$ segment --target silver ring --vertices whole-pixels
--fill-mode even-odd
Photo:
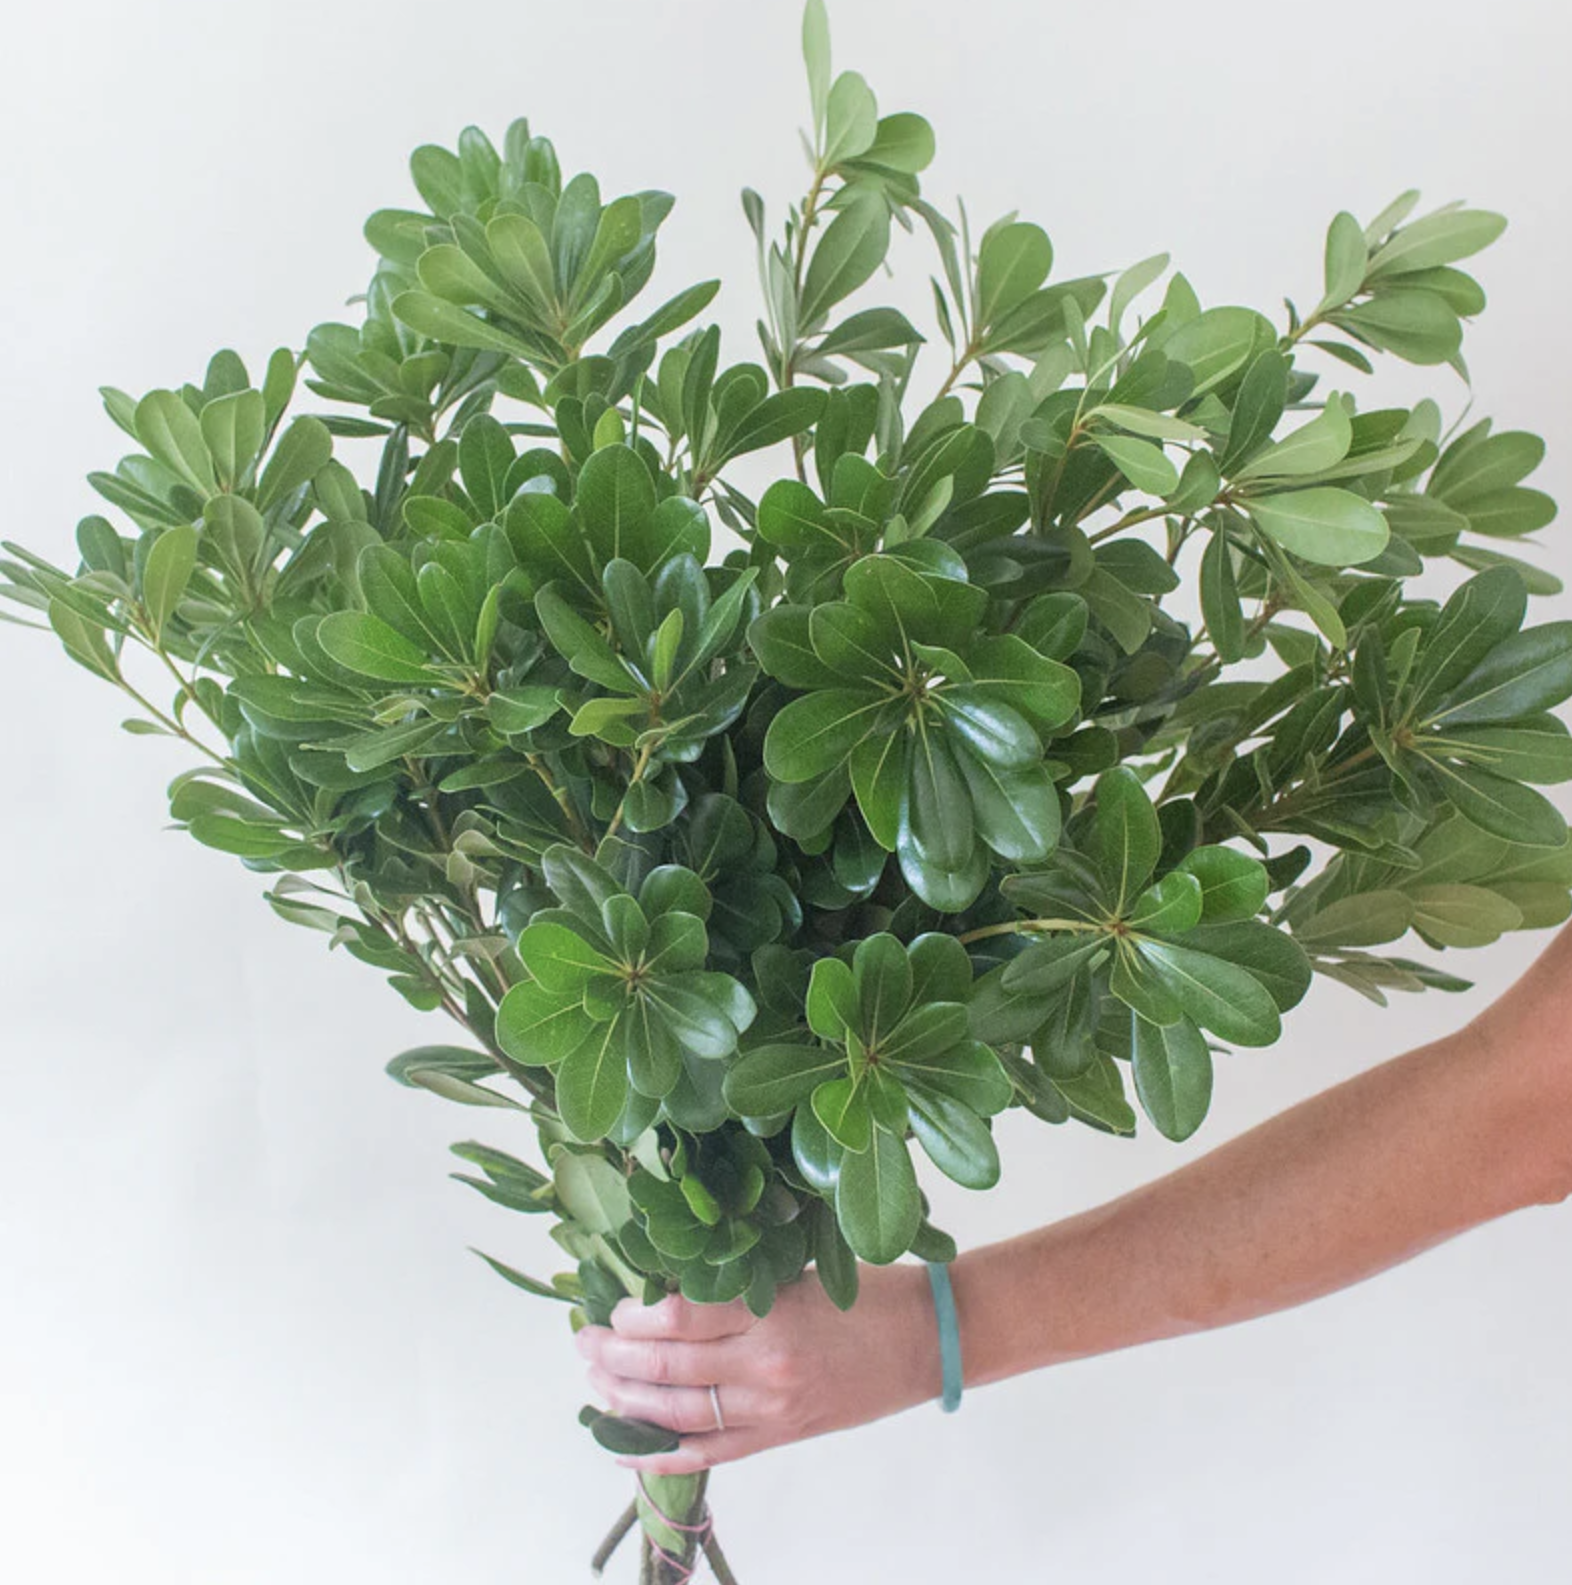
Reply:
[[[712,1383],[708,1389],[714,1411],[717,1431],[726,1429],[725,1422],[722,1414],[717,1385]]]

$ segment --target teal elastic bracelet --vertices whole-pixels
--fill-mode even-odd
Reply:
[[[948,1264],[930,1261],[926,1263],[936,1310],[943,1381],[941,1407],[946,1412],[954,1412],[959,1406],[962,1393],[963,1373],[957,1315]]]

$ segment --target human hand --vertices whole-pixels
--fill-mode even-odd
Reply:
[[[936,1318],[927,1271],[921,1264],[861,1265],[859,1295],[850,1311],[836,1308],[812,1270],[780,1290],[767,1316],[755,1318],[742,1300],[702,1305],[672,1294],[651,1307],[626,1297],[613,1309],[610,1327],[586,1326],[577,1333],[575,1344],[589,1364],[589,1380],[611,1412],[656,1423],[682,1434],[682,1447],[671,1452],[617,1458],[620,1464],[653,1474],[688,1474],[772,1447],[872,1421],[939,1396],[943,1386]],[[716,1383],[725,1427],[718,1430],[710,1391]]]

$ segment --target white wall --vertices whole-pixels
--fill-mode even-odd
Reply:
[[[510,1140],[509,1126],[394,1087],[379,1071],[394,1050],[442,1036],[364,970],[272,918],[259,877],[165,829],[164,785],[186,758],[167,744],[118,733],[118,699],[39,636],[0,626],[0,994],[0,1575],[45,1585],[111,1578],[129,1585],[431,1585],[457,1578],[575,1581],[631,1483],[572,1421],[587,1394],[562,1311],[506,1289],[463,1246],[552,1270],[545,1234],[446,1180],[451,1139]],[[66,560],[75,518],[97,507],[81,476],[121,454],[94,387],[178,384],[227,343],[258,363],[361,290],[370,261],[357,228],[372,207],[407,203],[406,152],[524,112],[616,191],[661,184],[678,193],[657,286],[722,272],[733,355],[752,355],[751,253],[735,194],[746,180],[779,207],[799,186],[796,3],[321,0],[245,7],[167,0],[140,7],[58,0],[9,21],[0,185],[4,533]],[[794,1579],[1059,1578],[1108,1585],[1561,1579],[1572,1418],[1566,1211],[1557,1207],[1485,1227],[1359,1288],[1261,1323],[1046,1372],[973,1394],[954,1418],[933,1408],[728,1467],[713,1482],[722,1533],[747,1585]],[[976,218],[1016,207],[1050,228],[1066,272],[1107,268],[1170,247],[1209,302],[1317,296],[1322,231],[1338,207],[1368,216],[1408,184],[1506,211],[1513,226],[1480,267],[1495,303],[1468,341],[1481,410],[1548,436],[1547,489],[1572,497],[1567,261],[1572,253],[1565,11],[1543,0],[1359,0],[1280,9],[1228,0],[1070,8],[1013,0],[837,0],[837,63],[865,67],[885,107],[927,112],[941,136],[931,193],[963,191]],[[1325,1086],[1464,1021],[1544,945],[1521,937],[1467,958],[1479,988],[1376,1010],[1335,986],[1317,988],[1278,1048],[1225,1059],[1214,1116],[1186,1148],[1008,1120],[1005,1188],[984,1199],[927,1176],[963,1244],[990,1240],[1112,1196]],[[1463,391],[1444,374],[1393,389],[1438,387],[1454,415]],[[1572,575],[1561,528],[1544,535],[1551,564]]]

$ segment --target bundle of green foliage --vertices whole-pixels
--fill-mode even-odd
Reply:
[[[575,1269],[544,1282],[492,1261],[508,1280],[601,1323],[622,1294],[745,1301],[758,1314],[811,1263],[836,1304],[855,1302],[858,1262],[952,1255],[913,1170],[913,1144],[949,1179],[987,1190],[1001,1171],[990,1120],[1009,1108],[1129,1135],[1141,1111],[1168,1138],[1190,1136],[1207,1110],[1220,1045],[1268,1046],[1318,970],[1370,995],[1464,982],[1379,947],[1412,933],[1434,950],[1566,918],[1572,854],[1559,812],[1529,785],[1572,777],[1572,737],[1550,710],[1572,693],[1572,623],[1524,625],[1527,599],[1559,585],[1501,548],[1551,521],[1552,501],[1524,485],[1543,444],[1480,422],[1445,440],[1436,403],[1365,409],[1300,362],[1308,349],[1368,373],[1367,348],[1464,373],[1460,326],[1485,300],[1457,263],[1493,240],[1503,220],[1454,205],[1414,219],[1411,192],[1365,226],[1343,212],[1327,233],[1323,296],[1281,327],[1249,307],[1204,307],[1182,274],[1145,308],[1168,263],[1050,283],[1053,249],[1039,226],[1006,215],[975,238],[919,194],[934,139],[918,115],[882,115],[856,72],[832,77],[822,5],[810,0],[803,34],[812,95],[811,186],[773,234],[758,194],[743,194],[762,273],[762,362],[723,363],[718,329],[688,330],[718,282],[631,318],[671,197],[647,191],[604,202],[592,175],[563,180],[553,145],[516,121],[497,150],[476,128],[410,161],[423,209],[378,211],[364,229],[379,258],[359,325],[321,324],[253,381],[233,351],[215,355],[201,385],[104,398],[137,450],[89,481],[122,519],[83,518],[74,572],[10,543],[3,593],[43,614],[72,657],[137,700],[129,730],[177,735],[205,757],[171,786],[172,816],[197,839],[272,877],[272,908],[377,968],[418,1008],[446,1011],[473,1041],[405,1052],[390,1071],[453,1102],[526,1111],[541,1160],[463,1142],[464,1181],[511,1210],[545,1214]],[[843,307],[884,263],[895,224],[936,250],[937,376],[929,341],[892,306]],[[694,1544],[640,1494],[648,1578],[683,1578]],[[652,1451],[671,1434],[585,1410],[608,1447]],[[666,1514],[700,1513],[704,1476],[646,1483]],[[1434,560],[1472,572],[1443,604],[1417,590]],[[780,476],[752,498],[732,465],[768,448]],[[175,685],[164,709],[127,667],[141,649]],[[300,375],[322,410],[286,421]],[[377,449],[365,486],[343,457]]]

